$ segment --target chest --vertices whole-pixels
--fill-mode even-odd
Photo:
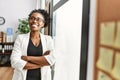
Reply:
[[[42,46],[42,44],[40,40],[39,43],[36,47],[30,38],[28,45],[27,51],[27,55],[32,56],[42,56],[43,51]]]

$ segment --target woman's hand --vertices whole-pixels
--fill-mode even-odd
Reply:
[[[49,55],[50,54],[50,50],[48,50],[42,55]]]
[[[26,61],[28,61],[28,56],[21,56],[21,60],[22,59]]]
[[[25,55],[21,56],[21,59],[30,63],[35,64],[42,66],[49,65],[48,61],[46,60],[44,56],[46,55],[49,55],[50,54],[50,50],[47,50],[43,55],[43,56],[23,56]]]
[[[21,56],[21,60],[22,59],[26,61],[30,61],[28,60],[32,58],[29,57],[36,57],[34,56],[23,56],[25,55]],[[47,51],[42,55],[46,56],[44,55],[49,55],[50,54],[50,50]]]

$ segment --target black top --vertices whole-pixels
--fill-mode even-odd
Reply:
[[[34,45],[31,40],[30,38],[27,51],[27,55],[30,56],[41,56],[43,51],[42,48],[42,46],[41,41],[37,47],[35,46]],[[27,75],[26,80],[41,80],[41,72],[39,67],[38,69],[34,69],[30,70],[27,71]]]

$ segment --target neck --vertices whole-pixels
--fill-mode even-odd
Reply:
[[[40,32],[31,32],[30,35],[31,38],[37,38],[35,39],[40,38]]]

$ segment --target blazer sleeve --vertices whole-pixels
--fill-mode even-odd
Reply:
[[[48,55],[46,55],[44,56],[51,66],[54,65],[54,64],[56,60],[55,59],[55,54],[54,56],[55,52],[54,43],[52,38],[50,37],[52,36],[46,36],[46,45],[47,43],[46,47],[47,45],[47,50],[50,50],[50,54]]]
[[[21,59],[22,54],[21,51],[22,51],[21,48],[22,50],[21,45],[22,43],[21,36],[19,35],[16,40],[14,44],[13,50],[10,58],[11,62],[11,66],[14,68],[18,69],[19,70],[23,70],[23,68],[27,62]]]

